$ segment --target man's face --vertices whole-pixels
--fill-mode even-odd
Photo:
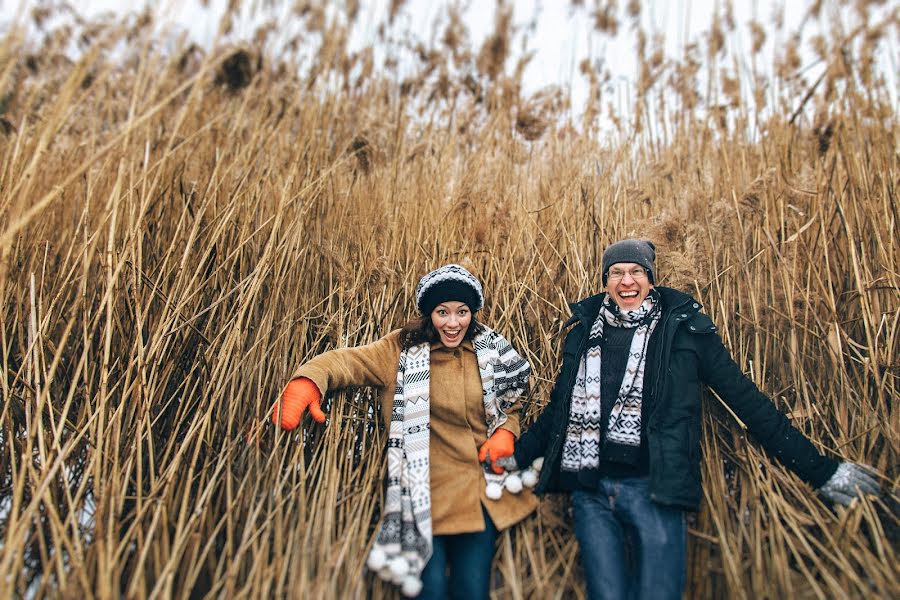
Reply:
[[[645,268],[635,263],[615,263],[609,269],[607,276],[607,282],[605,290],[622,311],[631,311],[640,307],[649,292],[654,286],[650,283],[648,274]]]

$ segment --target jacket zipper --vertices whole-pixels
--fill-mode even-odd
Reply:
[[[653,389],[654,397],[653,408],[647,419],[649,428],[653,416],[657,411],[663,396],[665,377],[668,371],[668,362],[671,351],[672,342],[679,321],[676,315],[689,301],[685,301],[677,306],[672,308],[668,316],[663,323],[661,346],[658,354],[659,358]]]
[[[649,443],[649,434],[656,429],[652,424],[654,415],[659,409],[660,404],[664,401],[665,383],[668,372],[668,363],[675,332],[680,322],[677,316],[678,312],[688,303],[685,301],[672,309],[663,323],[661,346],[659,353],[659,360],[653,388],[654,400],[652,410],[647,419],[648,435],[648,445]],[[659,501],[658,495],[653,492],[653,469],[654,457],[650,455],[650,475],[651,479],[650,486],[650,498],[654,501]]]

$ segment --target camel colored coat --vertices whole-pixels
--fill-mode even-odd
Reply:
[[[430,437],[429,448],[433,535],[445,535],[483,531],[485,527],[481,507],[485,509],[498,530],[503,530],[520,521],[536,508],[537,500],[528,487],[515,496],[505,490],[500,500],[489,500],[485,494],[486,484],[478,457],[478,449],[487,439],[481,381],[474,348],[467,339],[456,349],[447,348],[438,342],[431,345],[430,399]],[[400,353],[399,330],[395,331],[368,345],[325,352],[299,367],[292,378],[305,377],[313,381],[322,393],[342,387],[368,385],[380,388],[381,409],[385,427],[389,427]],[[521,402],[517,402],[509,412],[507,421],[502,427],[518,437]]]

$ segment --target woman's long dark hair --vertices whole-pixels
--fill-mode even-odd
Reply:
[[[433,343],[440,340],[439,335],[432,322],[430,315],[424,315],[411,320],[401,329],[400,338],[401,345],[404,350],[423,343]],[[485,330],[484,325],[477,321],[474,314],[464,336],[463,340],[471,340],[478,334]]]

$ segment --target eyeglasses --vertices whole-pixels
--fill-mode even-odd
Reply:
[[[610,281],[618,281],[624,278],[626,274],[630,275],[633,280],[639,281],[647,278],[647,270],[642,267],[635,267],[627,271],[617,268],[613,268],[608,271],[607,280]]]

